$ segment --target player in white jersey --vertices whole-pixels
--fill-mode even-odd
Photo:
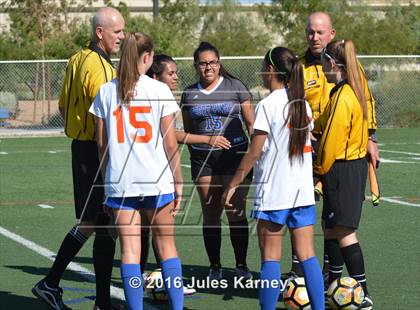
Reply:
[[[242,160],[236,172],[223,195],[222,202],[227,208],[232,207],[231,198],[245,177],[256,163],[253,182],[256,188],[253,210],[251,216],[258,220],[257,228],[262,261],[260,281],[269,284],[260,286],[259,293],[260,307],[265,310],[274,310],[280,293],[280,282],[281,278],[280,267],[282,236],[281,229],[285,224],[290,229],[295,248],[303,270],[312,310],[324,310],[323,276],[314,251],[313,240],[313,226],[316,220],[316,215],[312,174],[312,159],[310,137],[310,131],[313,124],[311,110],[308,104],[304,99],[303,74],[299,61],[290,49],[277,47],[268,51],[263,62],[263,85],[271,90],[271,94],[260,102],[257,106],[251,145]]]
[[[139,210],[143,208],[152,226],[152,232],[159,252],[164,282],[172,309],[183,309],[183,288],[181,262],[177,256],[174,237],[174,217],[180,205],[183,181],[174,125],[174,115],[179,108],[168,86],[145,75],[153,60],[153,44],[151,38],[141,33],[129,33],[124,41],[117,78],[102,86],[90,110],[96,117],[97,122],[96,129],[98,147],[102,162],[106,199],[105,204],[113,213],[116,223],[121,245],[121,273],[125,295],[129,309],[142,309],[143,289],[140,262],[140,252],[141,218]]]

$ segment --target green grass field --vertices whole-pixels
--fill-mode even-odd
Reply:
[[[53,261],[42,255],[42,247],[56,253],[65,235],[75,222],[74,215],[71,171],[70,140],[64,137],[48,138],[5,138],[0,140],[0,204],[1,208],[0,225],[0,280],[0,309],[46,309],[45,305],[31,294],[31,287],[46,274]],[[420,129],[382,129],[378,132],[383,163],[378,171],[383,199],[378,208],[373,208],[368,200],[365,204],[359,235],[364,252],[369,290],[374,299],[375,310],[420,309],[420,241]],[[208,271],[208,262],[201,236],[201,214],[198,198],[191,185],[186,185],[185,194],[193,194],[188,209],[177,217],[177,247],[184,266],[183,272],[187,283],[192,277],[204,279]],[[258,309],[257,290],[228,287],[228,289],[198,289],[198,293],[185,299],[185,309]],[[60,284],[64,289],[64,301],[74,309],[93,309],[94,285],[78,273],[67,270]],[[228,234],[228,229],[224,229],[222,259],[226,278],[232,281],[234,264],[233,253]],[[256,234],[251,234],[248,258],[249,266],[257,278],[259,268],[259,254]],[[92,242],[91,238],[73,262],[92,271]],[[287,236],[283,249],[282,272],[290,269],[290,245]],[[114,266],[113,285],[118,288],[122,288],[119,273],[119,255],[117,254]],[[322,235],[318,225],[315,240],[318,257],[322,258]],[[155,303],[146,298],[147,305],[144,309],[166,309],[168,305]],[[183,163],[189,165],[186,147],[183,152]],[[148,270],[155,267],[153,257],[150,253]],[[185,167],[185,179],[190,180],[189,168]],[[54,208],[41,208],[39,204],[52,206]],[[115,297],[115,304],[123,303]],[[250,221],[252,232],[255,223]],[[278,308],[285,308],[279,302]]]

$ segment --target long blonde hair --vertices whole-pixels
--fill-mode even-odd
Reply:
[[[364,118],[367,118],[367,104],[364,90],[362,82],[362,77],[363,73],[359,63],[356,57],[356,48],[351,40],[341,40],[339,41],[334,41],[329,43],[326,48],[326,51],[330,57],[331,56],[338,66],[339,65],[346,72],[348,83],[352,88],[355,93],[358,100],[362,107],[363,111]]]
[[[133,94],[135,86],[140,76],[138,69],[138,65],[141,55],[146,52],[152,52],[154,47],[152,40],[148,35],[140,32],[132,33],[127,34],[122,44],[120,60],[117,75],[119,80],[118,87],[118,95],[123,104],[129,104]]]

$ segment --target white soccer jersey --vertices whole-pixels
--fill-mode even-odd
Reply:
[[[162,135],[160,131],[160,122],[161,118],[177,112],[179,108],[168,86],[145,75],[142,75],[136,85],[133,99],[129,105],[121,105],[117,92],[118,80],[115,79],[101,87],[91,107],[89,112],[105,120],[108,138],[108,151],[109,155],[104,183],[105,183],[105,195],[112,197],[124,197],[151,196],[170,193],[174,193],[174,179],[164,149]]]
[[[254,182],[256,189],[254,203],[254,210],[265,211],[288,209],[296,207],[311,205],[315,203],[313,182],[312,175],[312,158],[310,137],[308,133],[303,162],[300,162],[297,158],[290,162],[288,149],[289,135],[289,131],[292,130],[285,122],[288,112],[289,107],[287,94],[285,89],[280,89],[274,91],[257,105],[254,127],[255,130],[260,130],[268,133],[267,139],[263,147],[262,154],[256,165],[254,172]],[[307,102],[306,107],[308,118],[312,119],[312,112]]]

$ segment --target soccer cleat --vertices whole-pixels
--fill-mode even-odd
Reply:
[[[235,270],[238,278],[244,279],[247,280],[254,278],[249,270],[249,268],[245,265],[240,264],[236,266]]]
[[[189,288],[185,286],[183,288],[183,292],[184,296],[187,296],[192,295],[196,293],[196,290],[193,288]]]
[[[360,309],[363,310],[369,310],[373,309],[373,304],[372,297],[370,295],[366,295],[364,298],[363,302]]]
[[[220,281],[223,277],[222,273],[222,269],[220,265],[216,264],[212,265],[211,265],[209,270],[209,274],[208,276],[210,280],[216,280]]]
[[[52,308],[58,310],[71,310],[71,308],[67,306],[63,303],[62,298],[63,290],[59,287],[55,288],[51,288],[47,286],[46,282],[44,279],[35,284],[35,285],[32,289],[32,293],[37,297],[41,299],[45,302]]]

